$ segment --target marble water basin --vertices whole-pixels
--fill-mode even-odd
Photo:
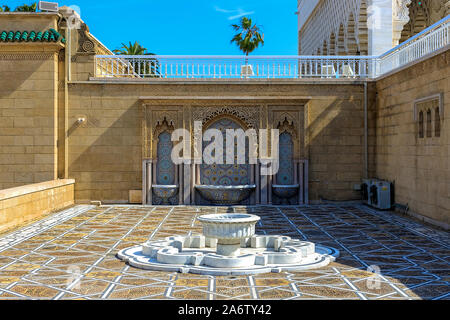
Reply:
[[[246,185],[226,186],[204,185],[196,185],[195,188],[205,200],[217,205],[235,205],[239,204],[248,199],[255,190],[257,185]]]
[[[201,222],[203,226],[203,235],[208,238],[217,239],[217,254],[227,256],[237,256],[240,254],[241,240],[243,239],[250,238],[255,235],[256,223],[260,221],[260,217],[248,214],[212,214],[210,215],[204,215],[197,218],[197,220]]]

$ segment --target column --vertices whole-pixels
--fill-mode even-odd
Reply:
[[[191,171],[191,165],[190,161],[186,161],[183,165],[182,163],[183,169],[183,185],[179,187],[181,188],[182,186],[183,190],[183,202],[181,202],[185,205],[188,205],[193,204],[191,200],[191,182],[192,178]]]

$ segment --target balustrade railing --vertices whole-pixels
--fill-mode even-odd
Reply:
[[[177,79],[175,78],[196,79],[285,79],[310,78],[366,78],[370,76],[371,69],[375,68],[374,59],[370,57],[352,56],[341,57],[331,56],[327,57],[319,56],[255,56],[251,57],[231,56],[124,56],[96,56],[97,70],[97,77],[104,77],[108,78],[115,77],[142,78],[146,79],[153,78]]]
[[[450,15],[414,37],[379,57],[367,56],[252,56],[248,57],[236,56],[167,56],[149,55],[141,56],[119,55],[96,55],[96,78],[103,78],[168,79],[367,79],[376,78],[448,46],[450,42],[449,30],[450,26]]]
[[[418,60],[430,54],[448,46],[450,43],[450,16],[447,17],[424,30],[420,33],[382,55],[378,59],[378,66],[376,74],[378,76],[388,73],[396,69]]]

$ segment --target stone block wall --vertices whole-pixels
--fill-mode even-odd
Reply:
[[[285,112],[290,110],[284,106],[291,96],[304,97],[304,103],[298,105],[298,109],[308,114],[294,117],[300,130],[301,140],[308,141],[300,154],[310,160],[311,188],[310,199],[344,200],[358,199],[359,193],[353,190],[354,184],[360,183],[363,173],[363,86],[357,83],[323,84],[304,82],[263,81],[234,83],[222,83],[218,81],[206,83],[170,82],[161,83],[117,82],[108,80],[88,83],[74,83],[69,86],[69,177],[76,179],[75,197],[78,202],[88,202],[92,200],[100,200],[108,202],[128,202],[129,191],[142,189],[142,164],[144,144],[143,130],[144,110],[141,98],[170,97],[187,97],[197,105],[201,105],[205,97],[222,99],[221,105],[233,105],[235,99],[242,97],[270,96],[273,100],[265,105],[283,121]],[[192,115],[189,110],[193,102],[172,102],[170,110],[182,110],[185,126],[189,128]],[[260,114],[260,128],[266,128],[273,119],[268,119],[267,114]],[[250,101],[239,102],[248,107],[260,108],[261,104]],[[86,117],[87,123],[80,125],[76,123],[78,117]],[[205,107],[219,104],[216,102],[204,102]],[[167,115],[172,115],[173,111],[168,111]],[[159,108],[156,101],[154,108]]]
[[[61,86],[60,80],[64,80],[59,73],[58,67],[59,62],[59,52],[64,46],[62,42],[44,42],[10,41],[0,43],[0,190],[19,186],[53,180],[58,177],[58,153],[57,149],[58,135],[58,93],[64,93],[64,85]],[[52,13],[1,13],[0,30],[27,31],[44,31],[52,28],[57,30],[59,15]]]
[[[312,100],[308,103],[308,125],[310,176],[310,200],[357,200],[361,199],[359,191],[354,190],[355,184],[360,184],[364,174],[364,118],[362,90],[361,86],[355,86],[352,98],[347,100],[335,97],[330,99]]]
[[[450,139],[450,51],[442,53],[387,77],[377,82],[377,108],[375,121],[376,141],[374,158],[377,178],[395,181],[396,202],[404,205],[408,205],[411,213],[417,213],[431,219],[448,224],[450,215],[450,151],[449,147]],[[433,128],[432,137],[419,138],[418,114],[415,115],[415,101],[441,94],[443,105],[440,124],[441,130],[440,137],[435,137],[434,130],[434,113],[433,116]]]
[[[55,52],[41,51],[20,52],[10,47],[3,46],[0,55],[0,189],[52,180],[57,177],[56,149],[57,137],[56,111],[57,103],[58,75],[57,70],[58,56]]]

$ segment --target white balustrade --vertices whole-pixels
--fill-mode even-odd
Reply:
[[[120,55],[96,55],[96,78],[170,79],[309,79],[369,79],[376,78],[446,47],[450,44],[449,34],[450,20],[449,16],[402,44],[380,56],[256,56],[168,56],[148,55],[142,56]]]
[[[287,79],[310,78],[365,78],[369,76],[370,65],[374,61],[374,57],[348,56],[343,57],[331,56],[255,56],[246,58],[238,56],[106,56],[96,56],[97,70],[96,78],[115,78],[120,77],[150,79],[154,78],[175,79],[181,78],[188,79]]]
[[[420,59],[439,50],[447,47],[450,43],[449,33],[450,29],[450,15],[435,24],[424,30],[420,33],[382,55],[378,59],[378,69],[375,75],[380,76]]]

